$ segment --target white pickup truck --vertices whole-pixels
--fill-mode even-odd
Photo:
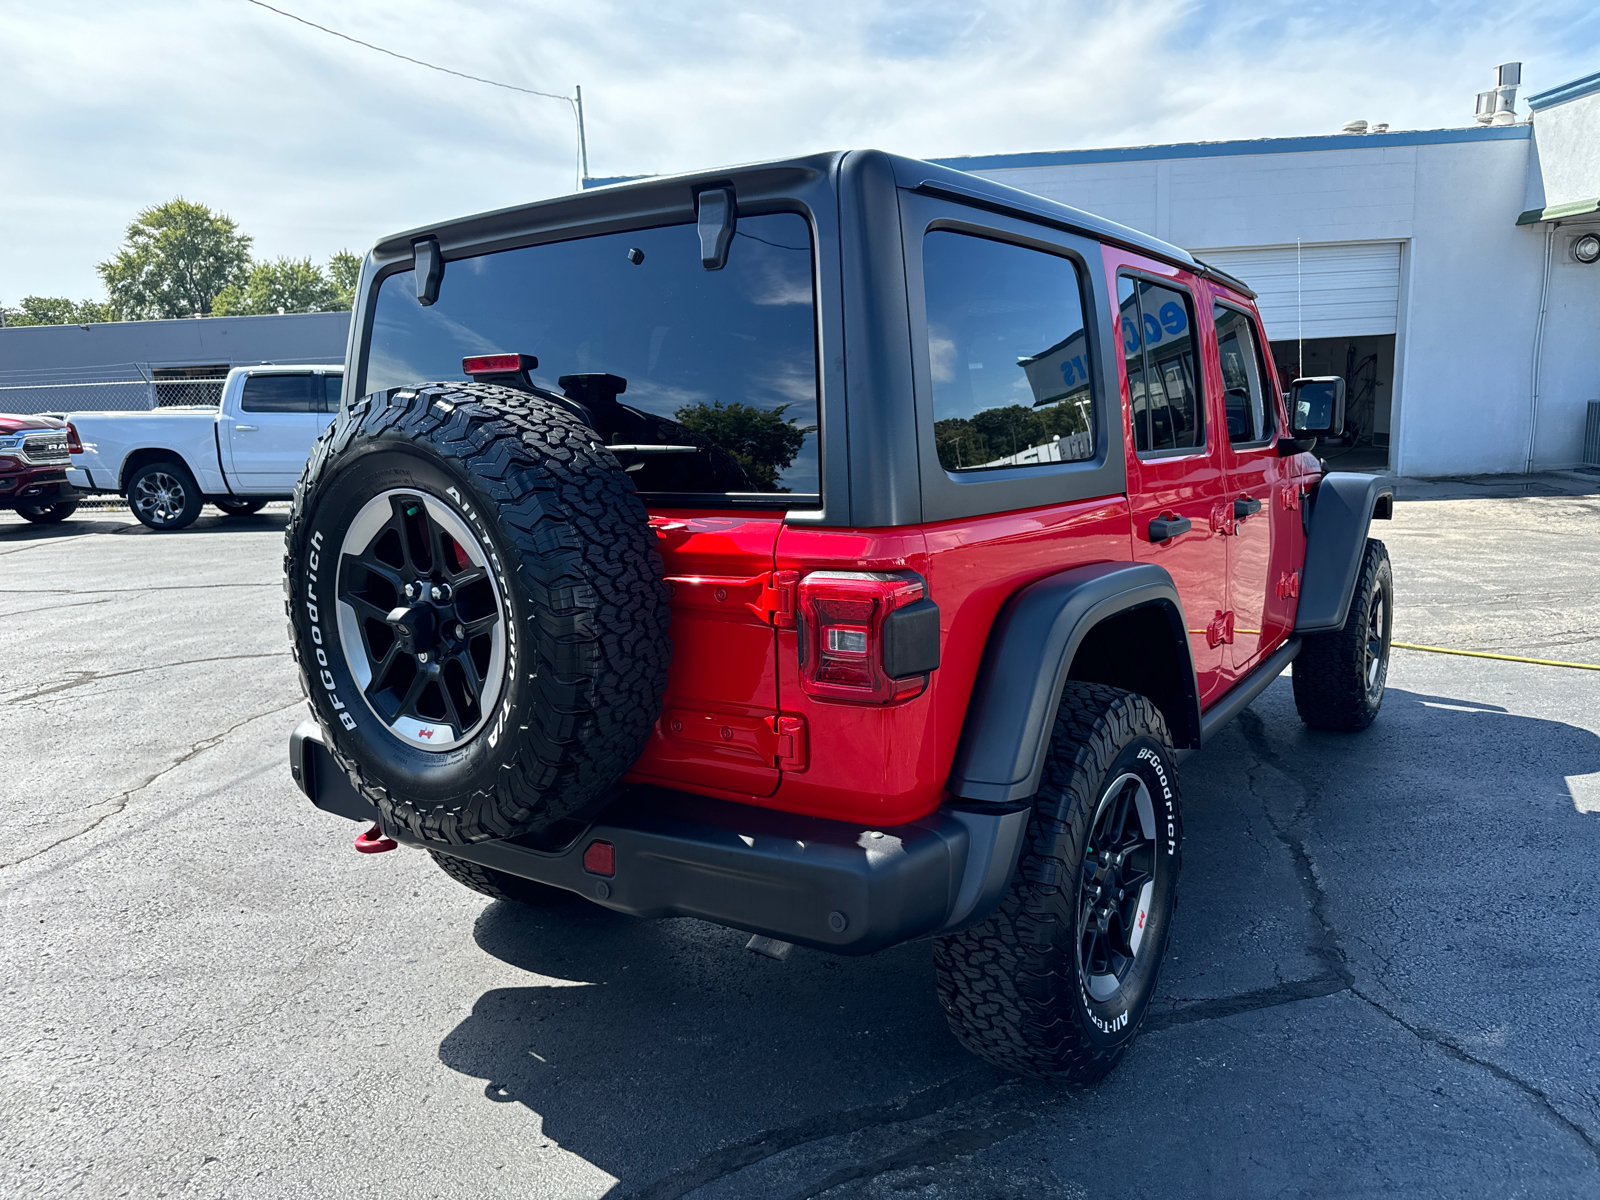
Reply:
[[[139,521],[155,530],[177,530],[191,524],[208,501],[230,516],[254,513],[270,500],[290,497],[315,440],[338,411],[343,369],[337,366],[259,366],[230,370],[218,405],[174,407],[145,411],[70,413],[66,418],[84,447],[74,454],[68,480],[83,491],[123,493]]]

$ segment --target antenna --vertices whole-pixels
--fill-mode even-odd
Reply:
[[[579,191],[583,186],[583,181],[589,179],[589,170],[587,160],[586,141],[581,86],[575,85],[576,100],[575,105],[577,117],[580,166]]]
[[[1299,377],[1304,377],[1303,316],[1302,291],[1301,239],[1297,237],[1297,315],[1299,350]]]

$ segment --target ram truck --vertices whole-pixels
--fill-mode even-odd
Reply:
[[[53,524],[64,520],[76,510],[80,499],[78,491],[67,480],[67,469],[71,454],[80,451],[74,431],[66,422],[49,416],[0,414],[0,509],[12,509],[28,521],[38,524]]]
[[[218,405],[177,406],[150,411],[86,412],[66,414],[83,445],[69,473],[70,483],[82,491],[125,495],[136,518],[153,530],[170,531],[190,526],[208,501],[232,517],[257,513],[268,501],[289,498],[313,444],[338,409],[343,373],[342,367],[301,365],[233,368],[226,378]]]

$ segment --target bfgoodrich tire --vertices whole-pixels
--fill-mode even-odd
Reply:
[[[345,410],[314,447],[296,493],[286,534],[290,633],[305,687],[334,756],[390,829],[440,843],[461,844],[538,832],[596,807],[643,748],[659,712],[670,654],[664,569],[643,506],[619,463],[571,412],[536,395],[474,382],[373,394]]]
[[[1025,842],[1008,894],[985,923],[935,941],[938,994],[952,1032],[970,1051],[1007,1070],[1083,1085],[1102,1079],[1118,1062],[1144,1019],[1168,944],[1181,856],[1181,807],[1168,732],[1161,714],[1147,698],[1099,684],[1067,683]]]
[[[559,889],[430,849],[429,853],[434,861],[447,876],[473,891],[496,900],[539,906],[554,904],[570,898],[572,894]]]
[[[1346,621],[1340,630],[1306,636],[1293,665],[1293,689],[1297,710],[1303,722],[1314,729],[1353,732],[1366,729],[1375,720],[1383,700],[1392,638],[1393,598],[1392,569],[1385,545],[1377,539],[1368,539]]]

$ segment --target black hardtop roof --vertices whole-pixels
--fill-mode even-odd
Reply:
[[[730,183],[738,194],[742,185],[767,193],[815,181],[820,176],[834,177],[848,156],[877,155],[891,168],[897,186],[941,194],[988,209],[1036,220],[1117,243],[1175,264],[1209,273],[1238,288],[1238,281],[1207,268],[1181,248],[1096,215],[968,173],[916,159],[871,150],[829,152],[789,159],[663,176],[649,176],[420,227],[380,239],[373,250],[384,259],[410,255],[413,240],[434,235],[447,251],[452,244],[482,244],[533,226],[545,228],[599,224],[655,213],[678,220],[693,212],[694,196],[704,186]]]

